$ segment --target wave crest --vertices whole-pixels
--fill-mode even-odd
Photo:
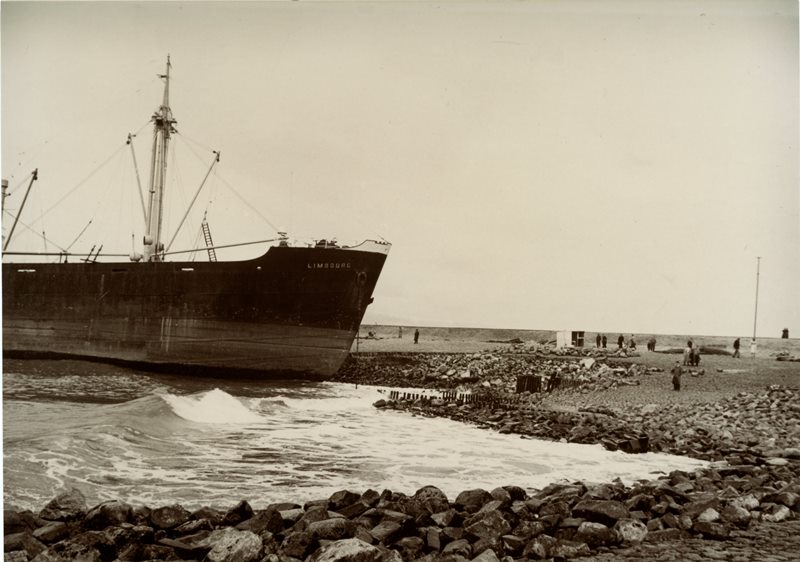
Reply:
[[[180,396],[169,394],[160,395],[162,399],[167,403],[175,414],[184,419],[192,422],[212,424],[249,423],[262,421],[261,416],[251,410],[237,398],[217,388],[216,388],[208,392],[189,396]]]

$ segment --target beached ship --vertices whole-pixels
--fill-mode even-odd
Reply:
[[[169,104],[169,58],[166,67],[163,101],[153,117],[154,134],[148,203],[142,201],[146,227],[142,253],[130,254],[128,261],[104,261],[102,252],[79,255],[59,255],[58,263],[4,262],[18,253],[7,251],[14,227],[4,241],[3,286],[3,351],[5,356],[66,357],[98,360],[172,372],[268,376],[273,377],[326,376],[336,372],[349,352],[391,246],[387,242],[369,240],[351,247],[323,240],[301,245],[291,244],[285,233],[278,233],[265,253],[256,259],[241,261],[216,261],[216,249],[204,224],[208,262],[170,261],[190,251],[165,251],[162,224],[167,155],[171,135],[177,131]]]

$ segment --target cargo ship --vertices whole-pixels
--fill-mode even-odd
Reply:
[[[205,246],[175,253],[165,247],[162,226],[167,157],[170,138],[176,131],[169,100],[170,62],[167,58],[163,102],[152,118],[154,130],[147,205],[141,197],[146,228],[141,251],[111,261],[99,250],[83,254],[57,254],[58,262],[5,261],[26,253],[9,251],[13,227],[5,237],[3,249],[3,354],[7,357],[43,357],[93,360],[170,373],[322,379],[336,372],[349,354],[391,246],[384,240],[370,240],[347,246],[326,239],[298,245],[280,231],[275,239],[258,241],[271,244],[259,258],[240,261],[216,261],[216,250],[204,221]],[[177,256],[201,250],[210,261],[172,261]]]

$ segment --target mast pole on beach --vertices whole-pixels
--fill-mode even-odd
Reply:
[[[753,341],[757,340],[756,339],[757,315],[758,307],[759,277],[760,277],[760,261],[761,257],[757,257],[757,267],[756,280],[755,303],[754,319],[753,334]]]

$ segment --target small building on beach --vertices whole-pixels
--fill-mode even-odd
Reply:
[[[560,348],[567,347],[575,347],[580,348],[584,347],[585,335],[585,331],[580,331],[560,330],[556,332],[556,347]]]

